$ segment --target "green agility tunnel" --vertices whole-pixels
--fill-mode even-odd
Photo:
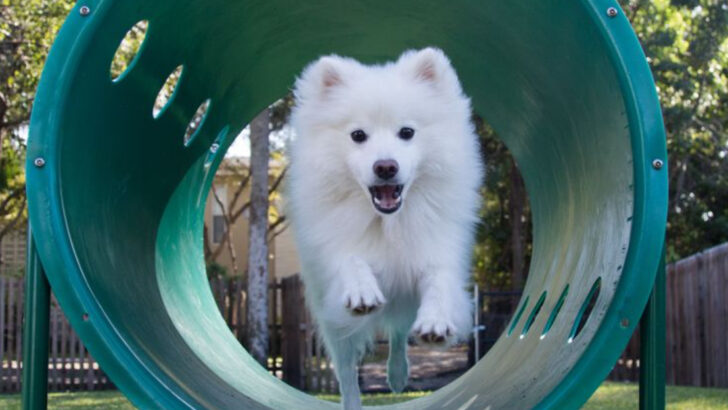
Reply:
[[[140,408],[235,408],[314,409],[335,407],[287,386],[256,364],[229,331],[217,310],[206,278],[202,244],[204,204],[212,179],[226,147],[255,114],[286,93],[303,66],[323,54],[336,53],[369,62],[391,60],[410,47],[440,46],[451,59],[474,106],[496,130],[516,158],[527,187],[533,211],[533,257],[523,299],[509,329],[478,364],[454,382],[427,397],[393,407],[408,409],[567,408],[583,404],[613,367],[646,306],[661,256],[667,211],[666,145],[660,111],[649,67],[627,20],[613,0],[425,1],[293,1],[217,0],[199,1],[81,0],[63,27],[50,54],[37,95],[30,128],[27,173],[30,219],[37,252],[53,291],[78,334],[113,382]],[[141,20],[149,21],[145,41],[129,69],[114,82],[108,70],[116,49],[128,30]],[[151,114],[156,95],[171,72],[179,65],[185,67],[173,98],[157,118]],[[186,144],[182,135],[198,106],[209,98],[209,110],[197,133]]]

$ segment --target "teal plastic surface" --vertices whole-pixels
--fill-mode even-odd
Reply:
[[[529,313],[544,290],[548,295],[523,338],[524,312],[510,337],[504,334],[481,362],[459,379],[429,396],[393,407],[406,409],[479,408],[574,408],[584,403],[606,376],[629,339],[650,294],[661,253],[666,221],[667,170],[652,168],[653,159],[666,160],[664,129],[652,77],[635,35],[622,13],[610,18],[606,9],[619,5],[609,0],[433,1],[278,1],[227,0],[189,1],[93,0],[79,2],[63,27],[50,54],[37,95],[30,128],[27,173],[30,217],[38,251],[54,292],[78,334],[112,380],[140,408],[233,408],[318,409],[335,407],[289,387],[266,373],[239,345],[219,315],[207,283],[202,252],[203,213],[207,192],[224,150],[257,112],[286,93],[303,66],[322,54],[337,53],[369,62],[392,60],[409,47],[440,46],[451,59],[474,106],[497,131],[516,158],[526,184],[533,212],[533,255],[524,297],[530,297]],[[110,80],[109,67],[115,50],[128,29],[142,19],[150,22],[146,39],[130,70],[116,81]],[[181,64],[185,69],[173,99],[156,119],[151,114],[156,95],[170,73]],[[580,308],[596,279],[601,278],[600,294],[584,327],[571,344],[567,339]],[[192,114],[208,97],[211,102],[204,123],[187,146],[182,139]],[[541,333],[567,284],[570,288],[546,336]],[[32,165],[36,156],[46,159],[43,168]],[[91,9],[85,17],[79,11],[83,5]]]

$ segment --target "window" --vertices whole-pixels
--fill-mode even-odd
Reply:
[[[226,232],[227,227],[225,221],[224,213],[222,208],[216,199],[212,198],[212,241],[215,245],[221,243]],[[218,198],[223,204],[227,204],[227,186],[223,184],[215,184],[214,188]],[[209,195],[212,197],[212,193]]]
[[[225,219],[223,215],[213,215],[213,243],[217,244],[222,242],[226,229]]]

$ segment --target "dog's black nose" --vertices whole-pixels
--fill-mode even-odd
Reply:
[[[373,168],[374,173],[381,179],[386,180],[393,178],[397,174],[398,170],[398,165],[397,161],[390,159],[385,160],[379,160],[374,163]]]

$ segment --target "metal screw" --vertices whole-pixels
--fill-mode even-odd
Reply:
[[[45,159],[41,157],[38,157],[34,159],[34,165],[39,168],[43,167],[45,164]]]
[[[622,328],[626,328],[629,327],[630,322],[629,319],[625,318],[623,318],[622,320],[621,318],[620,324]]]
[[[83,6],[81,6],[79,11],[81,16],[85,16],[89,15],[91,11],[89,7],[85,5]]]
[[[664,162],[660,159],[655,159],[652,161],[652,165],[654,169],[659,170],[663,168]]]
[[[618,10],[614,7],[609,7],[607,10],[607,16],[611,17],[615,17],[618,13]]]
[[[219,144],[215,143],[213,143],[210,147],[210,152],[213,154],[215,154],[219,148]]]

